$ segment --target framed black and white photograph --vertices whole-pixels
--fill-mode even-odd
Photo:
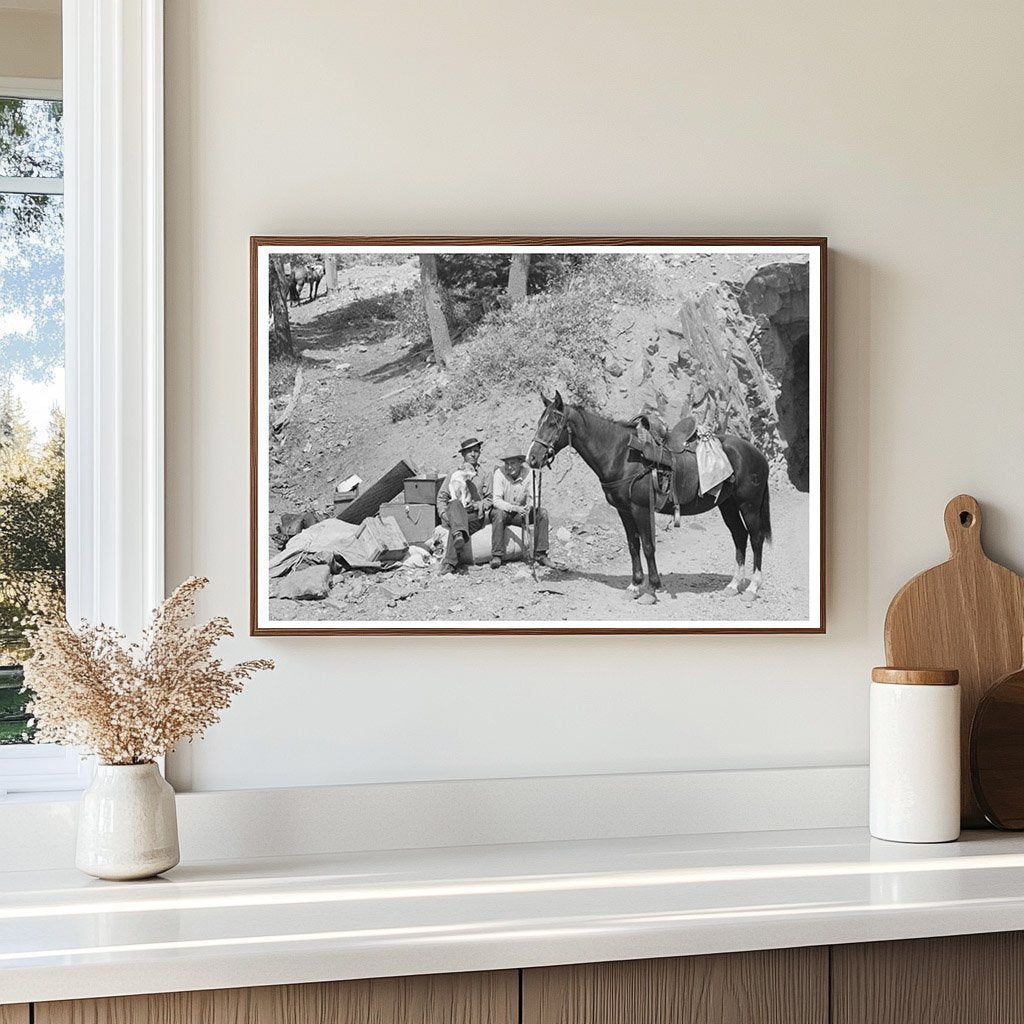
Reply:
[[[825,243],[821,238],[346,238],[254,237],[251,241],[251,628],[254,635],[380,633],[569,633],[824,632]]]

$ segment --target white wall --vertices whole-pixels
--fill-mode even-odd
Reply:
[[[260,233],[828,234],[831,244],[828,495],[829,634],[822,637],[238,639],[231,656],[274,656],[278,670],[254,683],[191,756],[195,789],[562,773],[860,763],[865,760],[868,669],[882,658],[881,629],[888,598],[907,576],[946,557],[942,510],[949,496],[968,490],[984,502],[990,554],[1024,570],[1024,430],[1019,393],[1024,373],[1024,118],[1024,6],[1016,2],[779,2],[549,2],[305,0],[301,5],[235,0],[167,0],[168,388],[168,580],[200,571],[213,579],[204,611],[226,612],[243,632],[247,621],[248,235]]]

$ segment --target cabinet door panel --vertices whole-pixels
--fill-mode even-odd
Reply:
[[[826,1024],[828,1017],[828,956],[825,947],[751,952],[533,969],[523,972],[523,1024]]]
[[[428,976],[150,995],[36,1004],[35,1024],[518,1024],[518,980],[516,971],[495,972]]]
[[[834,1024],[962,1024],[1013,1024],[1024,1021],[1024,933],[995,933],[988,934],[834,946],[832,950],[832,1003]]]
[[[30,1017],[29,1012],[29,1008],[27,1004],[12,1005],[0,1006],[0,1024],[29,1024]]]

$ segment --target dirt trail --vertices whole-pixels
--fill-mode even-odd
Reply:
[[[437,568],[344,574],[324,601],[271,600],[271,617],[281,620],[465,621],[562,620],[799,620],[807,616],[808,496],[780,482],[771,491],[774,544],[765,551],[765,588],[752,603],[723,590],[732,573],[733,551],[728,531],[717,512],[683,520],[679,530],[659,516],[657,557],[666,588],[655,605],[640,605],[625,592],[630,580],[630,560],[618,516],[605,502],[597,479],[574,453],[566,451],[545,476],[544,500],[550,511],[553,567],[532,572],[522,564],[473,568],[455,577],[438,577]],[[369,483],[402,457],[444,474],[457,465],[454,454],[461,438],[472,435],[485,439],[483,466],[492,469],[501,448],[528,444],[542,407],[537,396],[494,395],[486,402],[445,414],[441,411],[392,424],[390,404],[430,385],[435,371],[428,365],[429,343],[410,345],[398,332],[396,323],[370,315],[355,321],[347,314],[354,300],[412,286],[417,277],[415,256],[407,263],[392,267],[358,266],[340,272],[340,290],[291,310],[295,347],[303,353],[303,387],[290,422],[271,454],[268,538],[283,511],[330,511],[334,483],[356,472]],[[665,283],[666,300],[717,278],[711,267],[686,266]],[[274,368],[271,398],[281,401],[291,389],[293,374]]]

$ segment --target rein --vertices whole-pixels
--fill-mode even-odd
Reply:
[[[545,450],[545,456],[543,462],[543,468],[552,468],[556,456],[555,445],[563,430],[567,432],[567,447],[575,449],[572,425],[569,419],[569,409],[564,409],[560,411],[553,411],[551,415],[559,417],[556,421],[557,431],[552,442],[546,442],[539,437],[539,432],[535,433],[532,443],[537,444]],[[628,496],[631,501],[633,488],[637,482],[647,475],[653,472],[653,467],[649,465],[638,472],[616,480],[605,481],[598,477],[600,483],[606,494],[612,488],[628,483]]]

